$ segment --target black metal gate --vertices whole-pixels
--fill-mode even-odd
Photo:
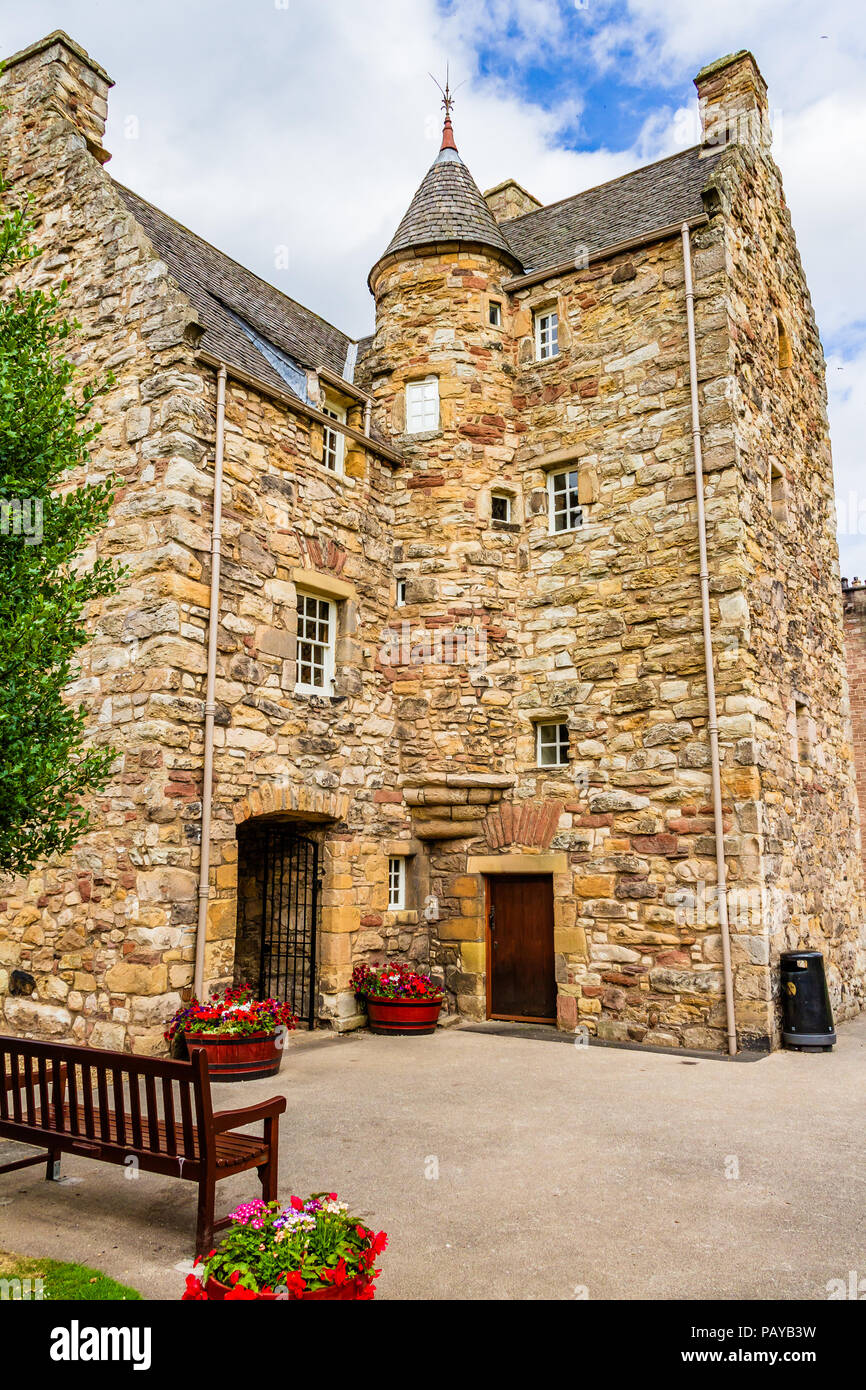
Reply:
[[[316,934],[319,898],[319,852],[317,842],[293,832],[289,826],[262,827],[263,885],[261,949],[259,979],[260,997],[269,997],[290,1003],[299,1021],[313,1027],[315,1019],[316,989]]]

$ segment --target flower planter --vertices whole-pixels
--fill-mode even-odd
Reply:
[[[351,1301],[370,1300],[375,1296],[371,1280],[358,1278],[338,1287],[330,1287],[297,1295],[281,1296],[277,1293],[258,1293],[255,1297],[257,1301]],[[208,1301],[223,1301],[232,1292],[229,1286],[225,1285],[211,1277],[204,1286]]]
[[[433,1002],[417,999],[384,999],[367,996],[366,1001],[369,1025],[372,1032],[379,1034],[404,1035],[429,1035],[435,1033],[442,1006],[442,1000]]]
[[[263,1079],[279,1073],[285,1051],[277,1045],[277,1034],[267,1033],[243,1036],[224,1034],[185,1034],[185,1040],[189,1054],[202,1049],[207,1055],[211,1077],[226,1082]]]

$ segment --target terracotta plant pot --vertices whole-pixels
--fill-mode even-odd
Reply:
[[[401,999],[379,999],[368,996],[366,1000],[369,1026],[372,1032],[379,1034],[404,1035],[427,1035],[435,1033],[443,1001],[432,1002],[425,1000]]]
[[[255,1295],[259,1301],[358,1301],[362,1299],[364,1290],[369,1286],[369,1279],[358,1278],[340,1287],[331,1287],[311,1292],[305,1292],[299,1296],[284,1300],[275,1293]],[[231,1291],[229,1287],[210,1277],[205,1287],[209,1301],[223,1301]]]
[[[284,1050],[277,1046],[277,1034],[258,1034],[240,1037],[227,1034],[186,1034],[185,1041],[189,1054],[202,1049],[206,1051],[211,1077],[228,1082],[260,1079],[276,1075],[279,1071],[282,1063]]]

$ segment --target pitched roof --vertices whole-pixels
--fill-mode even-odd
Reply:
[[[502,223],[500,227],[515,255],[528,272],[559,266],[573,259],[579,247],[590,254],[698,215],[704,210],[701,195],[721,151],[706,155],[699,145],[561,201]]]
[[[230,366],[242,369],[266,385],[300,394],[297,383],[304,373],[291,372],[291,362],[313,370],[323,365],[342,378],[353,339],[234,261],[127,188],[114,183],[125,204],[142,227],[171,273],[191,300],[205,329],[201,347]]]
[[[440,152],[421,184],[389,245],[377,264],[398,253],[432,245],[455,242],[469,242],[493,248],[513,262],[518,259],[495,220],[480,190],[454,147],[445,146]]]

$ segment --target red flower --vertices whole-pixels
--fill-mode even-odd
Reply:
[[[304,1211],[304,1204],[302,1200],[295,1196],[291,1196],[291,1206],[294,1211]]]
[[[240,1278],[240,1272],[235,1269],[230,1276],[229,1282],[232,1286],[236,1286]]]
[[[185,1292],[182,1296],[182,1301],[207,1301],[207,1295],[201,1281],[194,1275],[190,1274],[186,1280]]]
[[[287,1275],[286,1282],[286,1287],[290,1295],[296,1298],[300,1298],[307,1286],[305,1280],[299,1272],[295,1272]]]
[[[387,1234],[383,1232],[379,1232],[374,1236],[371,1247],[374,1257],[377,1256],[386,1249],[388,1242]]]
[[[254,1291],[241,1287],[236,1287],[226,1294],[225,1301],[235,1300],[236,1301],[253,1301],[257,1300],[258,1296]]]
[[[337,1201],[337,1193],[332,1192],[328,1194],[328,1199],[331,1201]]]
[[[335,1269],[329,1269],[322,1271],[322,1278],[327,1282],[339,1286],[344,1285],[348,1280],[345,1259],[341,1257]]]

